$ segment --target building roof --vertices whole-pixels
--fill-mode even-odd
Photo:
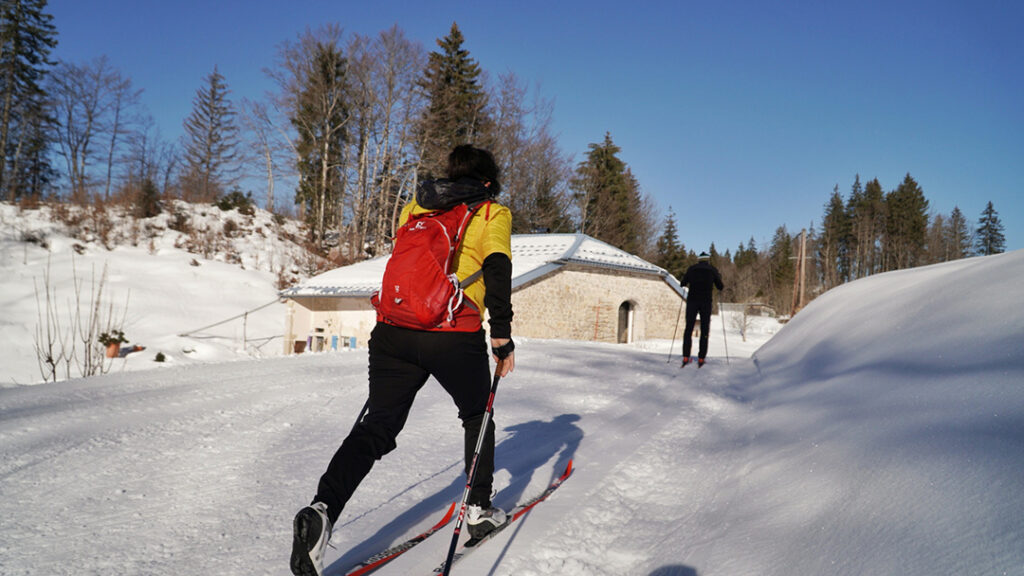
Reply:
[[[523,234],[511,236],[513,272],[512,290],[553,273],[570,264],[630,272],[660,277],[681,296],[686,296],[677,280],[665,270],[629,253],[584,234]],[[389,255],[334,269],[308,279],[279,293],[283,297],[369,297],[380,288],[381,282]]]

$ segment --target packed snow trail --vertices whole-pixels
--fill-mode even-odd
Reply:
[[[317,480],[365,400],[366,352],[358,351],[113,374],[91,379],[0,390],[0,475],[3,497],[0,507],[0,572],[63,574],[100,573],[171,574],[195,571],[223,573],[286,571],[292,514],[310,498]],[[629,474],[627,462],[646,460],[633,454],[653,451],[644,440],[681,418],[675,408],[689,394],[675,362],[665,364],[663,355],[613,346],[523,340],[517,353],[521,361],[496,400],[499,451],[495,503],[506,507],[544,488],[572,457],[578,462],[577,494],[614,492],[617,477],[602,478],[606,468]],[[377,465],[339,520],[328,562],[339,569],[436,522],[436,513],[460,494],[462,433],[449,398],[431,381],[421,393],[397,449]],[[539,544],[562,530],[535,510],[506,536]],[[605,527],[600,510],[582,510],[599,532]],[[544,505],[558,511],[574,499],[571,494]],[[630,474],[650,474],[658,465],[649,459]],[[513,560],[511,543],[488,546]],[[700,417],[690,417],[686,429],[699,427]],[[474,562],[493,562],[481,551]],[[444,556],[429,555],[433,566]]]
[[[716,444],[700,434],[704,427],[720,428],[719,419],[733,411],[731,400],[718,397],[728,386],[729,367],[722,363],[687,373],[657,354],[617,354],[614,346],[592,345],[561,351],[562,343],[545,343],[544,370],[530,369],[530,386],[515,385],[515,411],[523,401],[533,413],[564,413],[551,423],[550,433],[542,422],[512,427],[513,436],[498,436],[498,464],[495,504],[509,510],[521,498],[543,489],[566,466],[563,459],[537,457],[551,453],[554,446],[565,444],[575,463],[574,475],[549,500],[455,567],[458,574],[591,574],[596,575],[647,574],[674,563],[663,558],[682,553],[672,542],[674,534],[708,533],[704,516],[697,512],[705,498],[715,499],[716,484],[728,475],[732,463],[702,456],[700,443]],[[381,574],[428,574],[446,556],[448,541],[434,538],[390,563]],[[506,380],[504,417],[498,416],[499,431],[512,408],[509,394],[514,379]],[[345,529],[336,532],[335,544],[343,551],[352,535]],[[539,382],[531,376],[534,370],[548,376]],[[348,563],[344,557],[336,565],[339,570]],[[526,377],[517,366],[517,378]],[[517,488],[529,480],[529,489]]]

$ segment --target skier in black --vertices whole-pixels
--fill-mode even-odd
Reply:
[[[691,266],[687,269],[681,281],[681,285],[689,287],[686,303],[686,321],[683,338],[683,356],[682,363],[684,367],[691,362],[692,334],[698,314],[700,317],[701,327],[699,339],[698,366],[704,365],[708,347],[712,306],[712,296],[713,288],[717,287],[720,292],[723,288],[723,283],[719,272],[710,262],[710,256],[705,252],[701,252],[698,263]]]

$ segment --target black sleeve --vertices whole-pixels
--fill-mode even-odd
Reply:
[[[714,274],[714,281],[715,285],[720,291],[724,289],[724,285],[719,272],[716,268]]]
[[[513,316],[511,300],[511,289],[512,263],[508,256],[502,253],[492,253],[486,257],[483,263],[483,277],[486,290],[484,300],[484,304],[489,313],[490,337],[495,338],[511,338],[511,323]]]

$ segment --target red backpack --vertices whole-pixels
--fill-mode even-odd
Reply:
[[[482,275],[481,269],[460,283],[454,273],[455,265],[454,260],[469,222],[482,203],[470,207],[463,203],[446,210],[413,215],[396,233],[393,251],[385,269],[381,289],[370,299],[378,311],[378,319],[393,325],[422,330],[476,331],[481,328],[480,314],[472,302],[464,298],[463,289]]]

